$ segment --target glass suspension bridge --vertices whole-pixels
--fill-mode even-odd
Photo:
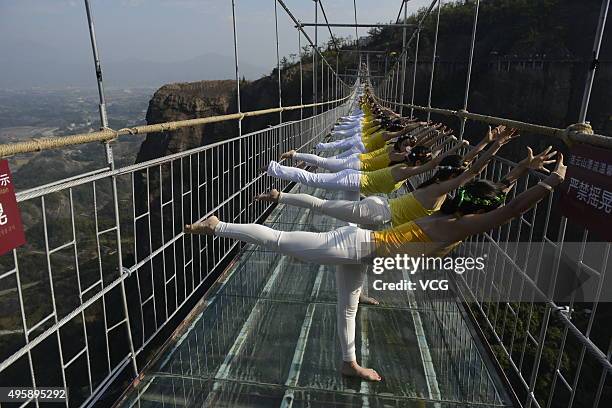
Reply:
[[[237,113],[113,130],[108,125],[102,70],[89,1],[84,1],[99,92],[100,131],[0,145],[0,157],[103,142],[106,160],[98,170],[17,192],[18,206],[29,214],[26,221],[28,244],[1,257],[0,282],[3,314],[14,318],[14,327],[4,327],[2,358],[0,362],[0,386],[20,385],[39,389],[52,386],[69,388],[69,406],[413,407],[538,407],[577,406],[608,407],[612,401],[611,366],[612,338],[592,339],[591,332],[603,303],[600,297],[610,262],[610,243],[603,243],[595,255],[588,254],[591,237],[586,229],[574,231],[564,216],[553,216],[556,193],[510,224],[468,240],[454,252],[456,256],[488,254],[491,267],[480,273],[449,274],[451,292],[442,297],[426,292],[375,293],[382,305],[361,305],[357,319],[357,352],[360,363],[380,370],[385,380],[379,384],[341,378],[335,318],[335,284],[333,267],[307,264],[221,237],[183,235],[182,225],[215,214],[226,220],[263,223],[284,230],[327,231],[343,223],[302,209],[251,200],[256,194],[275,188],[334,198],[337,194],[268,178],[258,170],[289,149],[307,152],[328,135],[336,120],[354,109],[358,87],[370,83],[380,103],[406,116],[427,120],[434,114],[458,124],[460,139],[469,121],[512,126],[524,131],[611,150],[612,138],[583,130],[584,126],[556,128],[469,112],[469,96],[480,1],[470,1],[473,14],[463,104],[451,110],[431,107],[442,1],[433,0],[416,24],[408,24],[406,1],[401,1],[396,24],[359,24],[355,2],[353,23],[329,23],[322,0],[314,0],[314,22],[300,22],[282,0],[273,0],[277,56],[278,106],[242,112],[240,102],[240,70],[235,13],[237,5],[232,0]],[[237,124],[237,134],[229,139],[117,169],[113,154],[114,140],[152,133],[170,135],[177,130],[230,121]],[[573,298],[561,306],[553,301],[554,284],[542,291],[536,283],[540,274],[550,274],[553,283],[570,239],[579,253],[577,261],[599,288],[589,305],[591,314],[579,324],[572,315]],[[370,57],[376,53],[360,40],[350,47],[338,47],[333,29],[377,26],[401,30],[402,46],[378,75],[371,74]],[[299,40],[300,105],[283,105],[281,60],[278,51],[278,20],[287,17],[295,26]],[[435,20],[434,58],[429,62],[430,76],[427,105],[414,104],[421,29],[426,18]],[[593,62],[598,60],[610,2],[603,0],[599,20],[594,22]],[[577,125],[586,123],[597,63],[592,64],[587,76]],[[251,133],[242,133],[243,119],[278,114],[278,124]],[[496,181],[517,163],[496,157],[483,176]],[[339,74],[338,55],[348,49],[355,54],[353,75]],[[318,41],[318,28],[329,31],[336,53],[322,53]],[[543,174],[531,173],[517,183],[515,195],[537,182]],[[506,300],[505,291],[511,286],[520,287],[523,302]],[[37,397],[14,406],[45,406]],[[310,46],[312,62],[303,59],[302,44]],[[397,280],[412,279],[404,270],[393,271]],[[551,252],[551,267],[544,267],[543,254]],[[312,86],[312,98],[304,98],[304,88]],[[406,191],[421,181],[417,178],[406,183]],[[308,67],[312,85],[301,78]],[[314,27],[314,37],[308,34],[305,27]]]

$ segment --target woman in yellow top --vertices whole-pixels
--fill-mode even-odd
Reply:
[[[329,142],[321,142],[317,144],[315,148],[320,151],[336,150],[357,152],[362,153],[370,152],[382,148],[389,141],[396,138],[418,129],[430,125],[426,122],[411,122],[403,125],[393,124],[386,125],[385,129],[381,129],[368,136],[364,136],[358,132],[352,136]]]
[[[341,154],[336,156],[328,157],[322,157],[315,154],[305,153],[301,153],[294,150],[283,153],[280,158],[282,160],[287,159],[291,159],[303,161],[310,165],[322,168],[333,172],[337,172],[346,169],[351,169],[363,171],[373,171],[388,167],[393,163],[398,163],[404,161],[406,155],[410,153],[412,147],[416,145],[421,145],[430,148],[450,134],[450,131],[444,132],[433,132],[442,125],[438,125],[434,127],[426,126],[408,134],[397,138],[395,142],[387,144],[379,149],[366,153],[355,153],[348,155]]]
[[[507,204],[503,205],[505,198],[502,185],[485,180],[475,180],[458,189],[454,198],[448,198],[437,213],[382,231],[372,231],[354,226],[346,226],[323,233],[300,231],[279,231],[260,224],[246,224],[226,223],[213,216],[185,227],[185,233],[205,234],[240,240],[308,262],[336,265],[346,264],[351,265],[368,263],[375,258],[403,254],[414,257],[429,256],[443,254],[459,242],[472,235],[483,233],[508,222],[533,207],[564,181],[566,170],[562,155],[558,154],[555,171],[537,184],[519,195]],[[372,381],[380,381],[382,377],[374,370],[362,367],[357,363],[354,344],[355,334],[355,313],[349,313],[357,303],[363,281],[363,273],[343,274],[343,280],[338,288],[338,298],[344,300],[337,307],[338,330],[343,356],[342,374],[356,376]]]
[[[472,166],[468,165],[476,155],[492,139],[488,136],[464,157],[457,155],[450,155],[441,160],[436,173],[428,180],[420,185],[414,192],[392,199],[375,195],[367,197],[359,201],[337,200],[326,200],[306,194],[281,193],[276,190],[261,195],[255,198],[264,201],[276,202],[308,209],[341,220],[373,228],[391,222],[392,226],[397,226],[434,213],[438,211],[447,194],[456,187],[458,181],[462,185],[468,182],[483,171],[490,160],[500,147],[512,138],[498,139]],[[550,146],[541,153],[534,156],[530,148],[527,157],[522,161],[504,177],[503,182],[507,186],[506,193],[512,188],[516,180],[523,176],[530,170],[545,170],[543,165],[551,163],[550,158],[554,156],[556,152],[550,153]],[[508,134],[502,130],[501,137]]]
[[[346,169],[336,173],[315,173],[299,168],[281,165],[275,161],[271,161],[267,168],[267,175],[317,188],[321,188],[329,190],[357,192],[366,195],[382,193],[390,193],[400,188],[403,183],[409,178],[435,168],[445,156],[453,153],[468,142],[457,143],[457,144],[445,153],[436,152],[437,156],[433,161],[431,149],[423,146],[416,146],[407,154],[405,162],[371,172],[363,172],[351,169]],[[457,139],[452,137],[448,141]]]

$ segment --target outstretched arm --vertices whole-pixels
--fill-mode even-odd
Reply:
[[[529,170],[541,171],[547,173],[551,172],[543,166],[556,162],[550,159],[557,155],[557,151],[549,152],[552,150],[552,146],[550,146],[539,154],[535,155],[530,147],[527,147],[529,154],[500,181],[507,186],[506,187],[503,192],[508,193],[513,188],[517,181],[519,179],[529,172]]]
[[[437,135],[419,144],[425,147],[433,148],[439,141],[447,137],[452,134],[453,131],[443,127],[442,129],[437,131]],[[447,142],[445,140],[445,142],[443,144]]]
[[[402,165],[398,166],[392,168],[392,173],[393,177],[396,182],[402,181],[414,176],[433,169],[438,165],[443,158],[451,154],[452,154],[460,148],[466,145],[468,141],[463,141],[456,144],[446,152],[438,155],[423,165],[413,166]],[[457,139],[452,137],[448,139]]]
[[[462,233],[468,236],[484,232],[496,227],[502,225],[519,216],[534,206],[545,197],[556,187],[562,183],[565,177],[567,167],[563,164],[563,155],[558,153],[555,171],[536,185],[523,192],[507,204],[490,212],[482,214],[473,214],[462,217],[458,220],[459,226]]]
[[[493,129],[489,126],[486,134],[480,142],[464,156],[463,160],[468,163],[475,159],[478,154],[490,143],[495,140],[496,136],[503,130],[503,126],[499,126]]]
[[[515,129],[505,129],[504,131],[496,135],[496,138],[493,144],[479,158],[476,162],[460,175],[449,180],[428,186],[429,192],[436,197],[446,194],[450,192],[472,180],[480,174],[486,167],[488,163],[504,144],[505,144],[519,136]]]

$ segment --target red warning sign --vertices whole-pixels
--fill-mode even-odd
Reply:
[[[561,209],[563,213],[571,222],[580,224],[599,234],[603,239],[612,239],[612,155],[609,150],[583,144],[578,144],[571,149],[565,181],[561,189]]]
[[[25,243],[25,236],[22,223],[21,216],[16,199],[15,192],[9,167],[7,160],[0,160],[0,256],[15,248],[19,247]]]

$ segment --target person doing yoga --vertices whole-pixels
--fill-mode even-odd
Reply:
[[[425,140],[429,140],[436,135],[444,134],[445,135],[449,133],[435,132],[443,126],[440,124],[433,126],[428,125],[420,127],[408,133],[407,135],[399,137],[397,139],[407,138],[417,140],[411,145],[421,144],[425,144]],[[329,159],[341,159],[358,154],[363,154],[367,157],[373,156],[378,154],[390,144],[396,142],[390,141],[380,149],[364,153],[365,149],[364,145],[359,141],[355,144],[338,154],[334,156],[329,157]]]
[[[474,180],[459,188],[453,198],[448,197],[437,213],[383,231],[372,231],[353,226],[347,226],[321,233],[301,231],[280,231],[258,224],[239,224],[222,222],[215,216],[185,226],[184,233],[215,235],[243,241],[308,262],[337,265],[354,265],[366,263],[375,257],[387,257],[396,254],[406,254],[412,256],[422,256],[441,255],[469,236],[485,232],[502,225],[519,216],[534,206],[564,181],[566,170],[562,154],[558,152],[555,169],[551,174],[504,205],[506,196],[504,192],[506,185],[485,180]],[[355,271],[352,275],[348,272],[342,274],[343,281],[338,286],[338,330],[343,356],[342,374],[357,376],[372,381],[380,381],[381,377],[375,370],[362,367],[356,362],[355,345],[355,315],[353,311],[357,304],[363,277],[360,272]]]
[[[435,168],[445,156],[452,154],[468,142],[460,142],[446,152],[441,154],[439,149],[432,155],[431,149],[423,146],[417,146],[411,149],[404,162],[371,172],[363,172],[351,169],[346,169],[336,173],[313,173],[303,169],[281,165],[275,161],[271,161],[266,171],[268,175],[312,187],[330,190],[359,192],[365,195],[371,195],[379,193],[390,193],[400,188],[408,178]],[[453,137],[449,137],[446,142],[457,140]]]
[[[362,152],[370,152],[378,149],[384,146],[386,142],[406,134],[428,124],[425,122],[417,122],[419,123],[397,124],[389,124],[383,130],[378,130],[371,134],[367,133],[361,133],[357,132],[352,136],[329,142],[324,142],[318,143],[315,147],[318,151],[341,150],[346,150],[354,148]]]
[[[333,172],[337,172],[346,169],[350,169],[364,171],[375,171],[389,166],[393,163],[398,163],[404,161],[410,152],[412,147],[418,144],[427,147],[433,146],[439,141],[449,135],[451,131],[433,132],[429,129],[425,129],[417,133],[398,137],[395,142],[390,143],[374,151],[367,153],[360,153],[356,152],[350,155],[346,155],[330,157],[322,157],[315,154],[305,153],[301,153],[294,150],[286,152],[281,155],[280,160],[289,159],[299,160],[311,165],[325,169]],[[437,137],[432,137],[434,133],[438,133]]]
[[[414,191],[397,198],[388,199],[380,196],[369,196],[359,201],[337,200],[326,200],[306,194],[281,193],[276,190],[257,196],[256,200],[275,202],[304,208],[348,222],[369,227],[378,227],[390,222],[395,226],[432,214],[437,211],[448,193],[456,188],[458,182],[461,186],[474,178],[484,170],[490,160],[500,147],[518,136],[499,127],[487,135],[480,143],[465,156],[455,155],[446,156],[440,163],[435,174]],[[515,181],[531,170],[546,171],[544,165],[552,163],[549,159],[557,153],[549,151],[553,148],[549,147],[535,157],[529,147],[527,157],[508,173],[502,181],[508,186],[506,193],[513,187]],[[494,133],[499,135],[489,149],[472,166],[468,165],[487,142],[492,140]]]

